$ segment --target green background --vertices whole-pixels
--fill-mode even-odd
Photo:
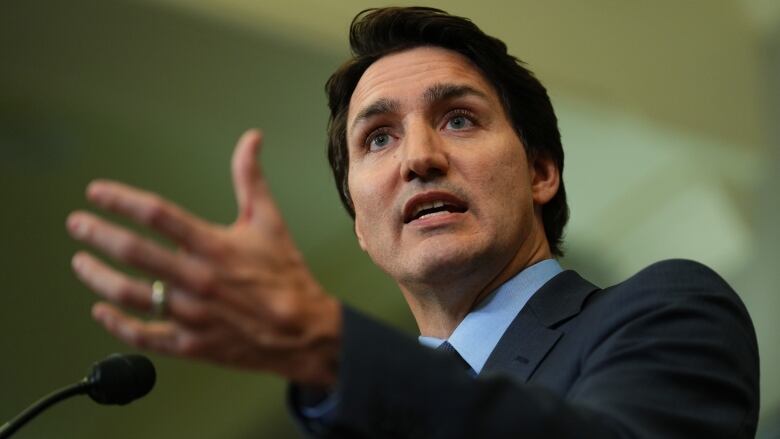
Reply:
[[[329,291],[362,310],[415,334],[414,324],[397,289],[357,248],[349,218],[340,206],[324,155],[326,112],[323,82],[347,55],[346,30],[352,15],[375,2],[127,1],[34,1],[0,3],[0,353],[0,420],[9,419],[40,396],[81,377],[93,361],[126,348],[102,331],[88,316],[95,297],[70,274],[69,259],[79,246],[66,237],[63,223],[69,211],[85,207],[84,186],[95,177],[109,177],[154,190],[212,221],[230,223],[235,212],[228,162],[235,140],[247,127],[262,127],[267,135],[261,161],[275,197],[315,275]],[[777,271],[780,165],[780,29],[780,8],[768,1],[627,2],[602,0],[586,2],[464,2],[430,3],[471,18],[485,30],[507,41],[511,52],[528,62],[548,87],[559,115],[567,157],[565,176],[572,212],[563,264],[606,286],[659,259],[681,256],[701,260],[719,271],[737,289],[753,315],[762,351],[762,436],[775,437],[780,407]],[[62,403],[22,430],[17,437],[214,438],[295,437],[284,407],[285,382],[274,377],[152,355],[158,370],[158,385],[149,396],[124,408],[98,406],[85,397]]]

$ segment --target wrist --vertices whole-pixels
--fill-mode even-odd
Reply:
[[[342,335],[342,307],[340,302],[331,296],[324,294],[313,307],[307,318],[308,333],[305,337],[304,360],[301,365],[301,375],[297,382],[311,389],[316,389],[321,392],[325,393],[329,392],[334,388],[337,381],[339,367]]]

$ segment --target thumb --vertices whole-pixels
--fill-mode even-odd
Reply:
[[[275,208],[265,181],[257,161],[257,156],[262,143],[262,133],[255,129],[250,129],[243,134],[236,144],[232,159],[232,175],[235,194],[238,206],[238,216],[236,223],[250,221],[261,216],[267,219],[275,219],[279,215]]]

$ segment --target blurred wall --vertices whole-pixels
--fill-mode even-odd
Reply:
[[[0,350],[4,353],[0,368],[0,419],[10,418],[39,396],[80,377],[92,361],[126,348],[102,332],[88,317],[93,296],[70,275],[69,258],[79,247],[65,236],[64,219],[70,210],[86,207],[82,192],[89,179],[108,176],[157,191],[199,214],[217,222],[230,222],[235,212],[228,165],[233,142],[246,127],[263,126],[267,136],[261,160],[277,200],[313,270],[328,290],[354,305],[414,333],[414,325],[395,286],[369,262],[356,246],[348,217],[341,209],[324,156],[326,109],[322,85],[347,54],[346,31],[351,17],[368,3],[360,1],[324,2],[180,1],[114,2],[33,0],[4,5],[0,18],[0,231]],[[430,3],[474,19],[483,29],[507,41],[511,51],[529,63],[551,92],[559,117],[567,155],[566,180],[572,211],[565,263],[604,285],[620,280],[657,259],[688,256],[713,266],[737,289],[754,317],[762,352],[762,422],[768,436],[780,410],[780,352],[777,344],[779,300],[776,254],[780,208],[776,192],[780,179],[780,95],[780,34],[772,1],[719,1],[631,3],[603,0],[585,3],[571,0],[551,2]],[[283,411],[284,383],[277,378],[154,356],[159,376],[157,388],[146,399],[123,408],[98,407],[88,400],[73,400],[53,409],[20,433],[20,437],[148,437],[289,437],[294,432]]]

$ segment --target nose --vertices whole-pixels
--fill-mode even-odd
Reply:
[[[406,181],[411,181],[415,179],[426,181],[440,177],[447,174],[449,167],[449,160],[444,143],[434,128],[422,123],[408,130],[404,139],[403,152],[403,162],[401,168],[402,178]]]

